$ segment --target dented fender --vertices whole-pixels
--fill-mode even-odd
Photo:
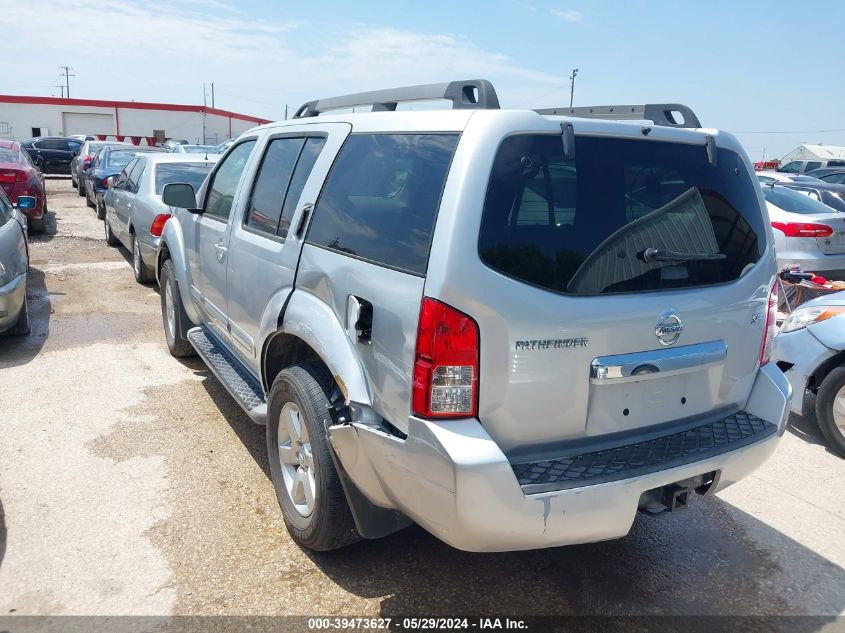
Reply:
[[[355,352],[352,342],[331,307],[310,293],[300,290],[293,290],[283,316],[282,331],[302,339],[316,352],[329,369],[346,401],[372,408],[372,398],[362,366]]]

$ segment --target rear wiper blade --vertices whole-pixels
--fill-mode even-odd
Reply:
[[[712,261],[725,259],[727,255],[720,253],[686,253],[654,248],[650,247],[645,249],[638,254],[638,258],[647,263],[658,262],[674,262],[697,261]]]

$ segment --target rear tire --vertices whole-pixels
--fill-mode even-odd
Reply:
[[[845,458],[845,366],[836,368],[827,375],[820,385],[816,400],[816,416],[821,431],[829,447],[841,456]]]
[[[103,217],[104,226],[104,230],[106,242],[108,246],[115,247],[119,245],[119,240],[113,233],[107,218]]]
[[[37,234],[45,232],[45,219],[42,215],[42,218],[34,219],[36,218],[28,218],[27,221],[28,231],[33,234]]]
[[[15,336],[21,336],[28,335],[31,330],[31,326],[28,314],[28,300],[25,295],[22,309],[14,326],[8,330],[8,334]]]
[[[85,184],[83,179],[79,178],[78,181],[77,192],[80,197],[82,197],[86,195]]]
[[[97,219],[104,220],[106,216],[105,202],[99,203],[99,201],[96,205]]]
[[[132,238],[132,251],[133,271],[136,281],[140,284],[149,284],[153,279],[150,269],[144,262],[140,252],[140,246],[137,238],[133,233]]]
[[[269,395],[266,435],[271,476],[287,529],[295,541],[308,549],[322,551],[336,549],[353,543],[360,539],[328,446],[327,429],[330,423],[328,413],[329,397],[333,384],[331,376],[317,364],[304,363],[286,368],[275,379]]]
[[[183,306],[171,260],[168,259],[163,263],[160,276],[161,288],[160,292],[162,316],[166,342],[171,355],[178,358],[190,357],[197,354],[186,338],[187,331],[194,325],[187,316]]]

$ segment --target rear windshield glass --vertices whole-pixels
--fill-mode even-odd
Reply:
[[[22,162],[18,151],[6,148],[0,148],[0,162],[4,162],[15,163]]]
[[[331,171],[315,210],[308,237],[310,243],[387,266],[417,274],[425,274],[433,226],[445,181],[459,137],[453,134],[353,134],[347,140]]]
[[[764,234],[762,214],[753,181],[736,153],[719,148],[716,167],[710,165],[704,145],[698,145],[580,136],[576,138],[575,159],[565,160],[559,135],[515,135],[504,140],[496,155],[485,202],[479,244],[480,257],[489,266],[505,274],[552,291],[577,295],[664,290],[734,281],[761,256],[757,235]]]
[[[809,215],[816,214],[829,214],[834,210],[805,193],[781,186],[762,186],[764,197],[768,202],[781,209],[792,213]]]
[[[155,178],[156,194],[161,195],[166,184],[175,183],[186,183],[191,185],[195,191],[199,190],[205,179],[214,164],[210,162],[208,163],[166,163],[157,165]]]

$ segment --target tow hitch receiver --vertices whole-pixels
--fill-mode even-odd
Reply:
[[[662,488],[662,497],[661,501],[668,511],[674,511],[686,507],[690,490],[688,487],[682,487],[677,484],[671,484]]]
[[[718,472],[712,472],[642,492],[637,509],[649,515],[656,515],[666,511],[672,512],[686,507],[692,493],[706,495],[718,478]]]

